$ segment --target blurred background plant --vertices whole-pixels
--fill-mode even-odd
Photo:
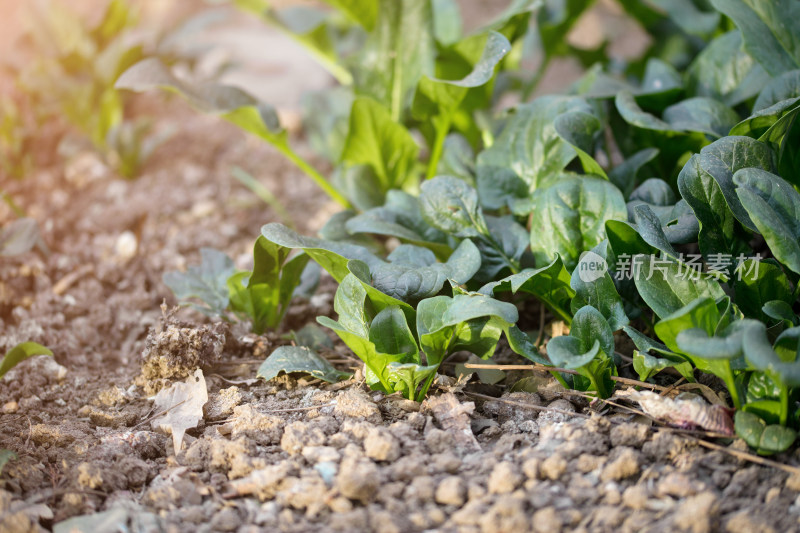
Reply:
[[[126,0],[112,0],[100,5],[99,17],[88,17],[71,9],[70,4],[57,0],[35,0],[20,8],[24,30],[0,64],[8,82],[0,86],[0,171],[12,177],[21,178],[36,165],[48,165],[59,155],[68,157],[88,148],[95,150],[112,169],[125,178],[134,178],[140,167],[162,138],[151,136],[150,120],[125,118],[126,97],[113,87],[118,75],[142,57],[147,39],[142,32],[137,32],[138,9]]]

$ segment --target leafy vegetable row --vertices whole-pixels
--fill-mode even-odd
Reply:
[[[324,150],[339,166],[330,183],[312,169],[310,173],[331,196],[350,208],[334,216],[317,238],[301,236],[281,225],[267,224],[258,242],[254,272],[247,284],[252,309],[264,304],[279,311],[252,311],[257,330],[276,325],[306,259],[311,258],[340,282],[334,305],[339,321],[321,317],[365,363],[371,385],[421,400],[442,361],[458,349],[489,357],[504,333],[512,350],[534,361],[579,371],[577,375],[557,375],[568,385],[606,397],[612,394],[617,366],[615,335],[621,330],[634,342],[633,365],[643,381],[669,367],[693,382],[696,369],[716,375],[727,385],[733,406],[775,424],[798,426],[800,253],[800,123],[800,54],[797,4],[787,0],[711,1],[715,9],[690,16],[664,2],[664,13],[621,2],[646,27],[656,32],[666,22],[677,49],[655,45],[624,79],[598,63],[565,95],[544,96],[492,117],[492,105],[507,83],[524,93],[536,80],[520,81],[518,68],[534,3],[515,2],[504,15],[477,34],[462,38],[440,27],[443,2],[331,2],[345,17],[344,28],[363,39],[361,51],[335,67],[348,90],[328,93],[330,101],[344,94],[345,121],[328,126]],[[161,63],[149,59],[123,74],[119,85],[137,89],[166,86],[271,142],[308,172],[270,108],[236,89],[178,81]],[[533,296],[571,327],[568,335],[549,340],[545,355],[518,325],[517,307],[499,298]],[[323,35],[333,35],[332,19],[297,37],[319,51]],[[560,26],[538,13],[538,34],[543,40],[581,11],[568,9]],[[541,41],[546,58],[563,53],[565,48]],[[279,274],[289,248],[303,251]],[[243,274],[225,295],[242,293]],[[290,25],[273,10],[264,10],[265,17]],[[387,236],[403,243],[386,254]],[[422,152],[412,132],[418,131],[428,150]],[[261,283],[271,286],[269,296],[254,290]],[[259,260],[259,250],[268,250],[270,261]],[[328,63],[341,52],[331,47]],[[245,308],[230,297],[233,310]]]

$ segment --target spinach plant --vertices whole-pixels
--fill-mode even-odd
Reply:
[[[113,87],[120,74],[143,57],[143,46],[133,37],[131,31],[138,22],[137,10],[125,0],[110,0],[96,23],[89,24],[59,0],[30,3],[27,7],[27,26],[22,43],[27,44],[7,64],[12,74],[16,92],[2,98],[3,119],[0,125],[0,164],[21,176],[31,168],[34,139],[41,138],[39,130],[46,127],[64,133],[57,125],[64,121],[84,136],[80,143],[87,141],[124,177],[134,177],[141,163],[149,154],[156,139],[145,140],[149,132],[149,125],[145,120],[135,124],[124,121],[124,95]],[[15,57],[26,59],[13,62]]]
[[[492,134],[481,126],[479,116],[491,107],[496,72],[514,63],[505,58],[525,34],[535,1],[517,2],[493,22],[473,35],[461,35],[458,10],[455,3],[427,0],[328,2],[334,10],[322,11],[303,7],[275,10],[262,0],[234,2],[239,6],[295,37],[342,85],[341,89],[309,99],[324,108],[325,121],[316,122],[327,130],[314,132],[321,152],[338,166],[330,181],[292,148],[288,134],[281,126],[274,108],[237,89],[208,82],[189,82],[177,79],[158,58],[149,58],[131,67],[117,81],[117,87],[141,91],[161,87],[181,93],[202,110],[221,114],[226,119],[273,145],[316,183],[332,199],[344,206],[365,210],[383,204],[388,192],[397,189],[413,193],[418,190],[422,176],[433,177],[447,157],[445,148],[449,133],[458,132],[476,146]],[[427,161],[421,159],[421,150],[412,132],[420,132],[428,152]]]
[[[189,267],[185,273],[169,272],[164,275],[164,282],[173,292],[179,301],[205,314],[231,319],[231,315],[250,321],[254,332],[260,334],[277,327],[288,310],[290,301],[295,294],[307,294],[316,288],[317,279],[314,269],[310,269],[303,280],[309,256],[304,254],[298,254],[289,259],[289,248],[278,246],[262,237],[257,240],[254,249],[254,266],[252,271],[236,271],[232,260],[225,254],[213,249],[205,248],[201,250],[202,261],[200,265]]]

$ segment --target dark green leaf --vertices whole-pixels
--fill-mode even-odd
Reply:
[[[582,376],[588,380],[587,387],[580,386],[576,387],[586,390],[596,390],[601,397],[609,397],[613,391],[614,386],[609,376],[616,373],[612,358],[614,351],[614,340],[613,331],[601,313],[591,306],[585,306],[576,313],[571,326],[570,335],[553,338],[547,344],[548,357],[555,366],[578,370]]]
[[[556,257],[549,265],[536,269],[526,269],[517,274],[509,276],[501,280],[484,285],[479,292],[489,295],[502,292],[510,291],[515,294],[521,291],[535,296],[563,320],[569,323],[572,319],[569,310],[569,303],[576,293],[570,286],[570,276],[562,262],[560,256]]]
[[[560,96],[545,96],[517,107],[493,145],[478,156],[478,183],[480,189],[482,180],[493,180],[500,169],[510,169],[527,187],[528,192],[532,192],[551,183],[558,174],[577,154],[574,148],[557,134],[552,124],[559,115],[572,112],[581,112],[592,115],[595,111],[583,98]],[[496,208],[501,206],[490,205],[483,199],[488,208]],[[508,191],[516,187],[506,187]]]
[[[782,301],[788,304],[792,304],[792,288],[790,282],[779,266],[769,262],[752,259],[746,259],[736,269],[737,278],[734,284],[734,288],[736,292],[736,303],[745,315],[751,318],[755,318],[767,322],[767,315],[761,310],[769,301]]]
[[[580,160],[585,173],[607,178],[605,171],[597,162],[593,156],[595,146],[603,130],[603,124],[595,115],[580,111],[561,114],[554,121],[553,125],[557,134],[574,148]]]
[[[552,364],[548,360],[541,355],[534,339],[528,334],[522,331],[516,325],[510,327],[505,331],[509,346],[514,352],[536,363],[550,366]]]
[[[605,221],[613,219],[623,220],[627,217],[624,200],[619,190],[606,180],[589,177],[564,179],[545,189],[535,192],[533,199],[533,214],[531,228],[531,249],[536,259],[537,264],[546,264],[551,262],[556,253],[560,255],[568,269],[572,269],[577,263],[581,252],[592,248],[605,239]]]
[[[676,130],[671,125],[652,114],[645,111],[639,106],[633,94],[628,91],[620,91],[615,98],[615,106],[622,117],[627,123],[642,129],[670,132]]]
[[[468,141],[461,134],[449,134],[444,141],[442,158],[440,160],[437,169],[437,175],[451,175],[463,180],[473,187],[476,187],[476,180],[475,155]]]
[[[371,269],[383,262],[365,248],[361,246],[345,243],[328,241],[316,238],[302,236],[282,224],[271,223],[262,227],[261,233],[268,240],[283,247],[295,249],[302,249],[315,261],[332,275],[339,283],[349,272],[347,266],[348,260],[355,259],[365,262]]]
[[[642,298],[658,317],[663,318],[679,310],[699,298],[709,298],[713,300],[724,297],[724,292],[716,280],[705,275],[697,275],[692,272],[687,265],[647,255],[641,255],[633,257],[639,274],[634,269],[634,282]],[[667,343],[674,352],[677,346],[671,346]],[[659,332],[659,336],[664,340],[663,336]]]
[[[452,252],[447,242],[447,237],[445,233],[427,223],[423,218],[418,199],[405,192],[391,189],[387,194],[385,204],[381,207],[374,208],[348,220],[346,226],[347,230],[353,233],[370,233],[395,237],[419,246],[423,246],[430,249],[440,257],[445,258]]]
[[[750,230],[757,230],[741,202],[734,187],[733,178],[734,173],[743,168],[755,168],[767,170],[772,169],[772,153],[767,145],[748,137],[725,137],[705,147],[700,153],[693,156],[681,171],[678,180],[678,186],[683,197],[689,204],[700,222],[699,244],[703,254],[724,253],[736,255],[743,250],[735,231],[735,220]]]
[[[521,258],[529,243],[529,235],[526,229],[515,221],[512,216],[496,217],[486,215],[485,220],[489,233],[489,237],[479,236],[473,240],[480,251],[481,259],[480,269],[475,277],[476,281],[486,281],[496,279],[497,275],[505,269],[509,269],[513,272],[519,271]]]
[[[784,321],[790,327],[797,325],[800,321],[793,311],[791,305],[782,300],[774,300],[765,303],[762,307],[762,310],[765,315],[777,321]]]
[[[715,8],[734,20],[743,35],[744,47],[773,77],[800,66],[800,42],[797,37],[800,33],[800,4],[792,0],[710,0]]]
[[[300,372],[309,374],[314,377],[330,383],[334,383],[350,374],[336,370],[330,363],[308,347],[302,346],[281,346],[274,350],[259,367],[257,376],[269,381],[283,371],[287,373]]]
[[[479,205],[476,191],[463,181],[449,176],[440,176],[423,183],[420,191],[419,202],[423,219],[430,225],[446,233],[459,238],[486,236],[489,232],[481,209]]]
[[[749,168],[737,171],[733,178],[736,189],[736,193],[753,222],[765,239],[775,257],[788,268],[796,273],[800,273],[800,194],[786,181],[775,175],[757,168]]]
[[[640,171],[646,164],[654,159],[659,153],[658,148],[647,148],[635,153],[608,173],[609,180],[620,189],[625,197],[630,197],[633,190],[636,184],[638,175]]]
[[[771,80],[763,89],[759,94],[753,106],[753,112],[757,112],[768,108],[782,101],[793,99],[800,97],[800,69],[786,72]]]
[[[604,258],[593,250],[582,253],[571,277],[570,285],[575,292],[575,296],[571,303],[571,308],[574,312],[588,306],[599,311],[613,332],[628,324],[629,320],[625,313],[623,303],[616,289],[613,281],[608,271],[608,266]]]
[[[464,240],[453,253],[446,263],[433,263],[425,265],[412,265],[405,262],[394,261],[390,263],[383,263],[370,270],[369,278],[365,279],[360,273],[354,271],[362,280],[381,292],[404,302],[415,303],[421,300],[438,294],[447,280],[452,280],[458,284],[463,284],[470,280],[480,267],[480,253],[475,245],[469,240]]]
[[[720,20],[720,13],[713,11],[705,11],[699,8],[696,2],[689,0],[650,0],[650,3],[665,11],[671,20],[687,34],[694,35],[702,38],[706,38],[715,31]]]
[[[726,135],[739,120],[738,114],[732,109],[716,99],[705,97],[694,97],[680,102],[665,109],[662,117],[674,129],[678,131],[690,131],[704,133],[718,138]]]
[[[730,106],[734,106],[756,95],[769,80],[769,75],[742,47],[741,33],[736,29],[717,37],[698,54],[687,70],[687,89],[690,94],[715,98]]]
[[[787,387],[800,387],[800,360],[797,356],[796,334],[800,331],[800,327],[791,328],[783,332],[774,343],[776,348],[780,346],[782,338],[786,340],[795,340],[794,359],[784,360],[769,343],[765,327],[761,322],[750,321],[749,327],[742,339],[742,344],[746,360],[756,369],[764,372],[777,383]]]
[[[754,112],[751,116],[732,127],[729,135],[747,135],[766,142],[771,142],[778,146],[800,110],[800,96],[781,101],[773,105]]]
[[[401,308],[396,306],[392,306],[384,309],[375,316],[370,325],[369,339],[374,345],[377,351],[385,354],[402,355],[405,360],[419,361],[419,349]]]

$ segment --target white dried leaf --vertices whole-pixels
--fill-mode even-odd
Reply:
[[[175,454],[181,449],[183,438],[186,430],[195,427],[203,417],[203,406],[208,400],[206,384],[202,370],[198,369],[184,382],[178,382],[167,388],[160,391],[155,398],[155,407],[157,412],[166,411],[163,415],[151,421],[151,427],[165,431],[172,434]]]
[[[617,391],[616,396],[638,402],[642,410],[649,416],[676,426],[684,428],[700,427],[706,430],[730,435],[734,434],[733,423],[729,409],[720,405],[709,405],[699,396],[687,393],[682,393],[673,399],[661,396],[651,391],[642,391],[628,390],[626,391]]]

